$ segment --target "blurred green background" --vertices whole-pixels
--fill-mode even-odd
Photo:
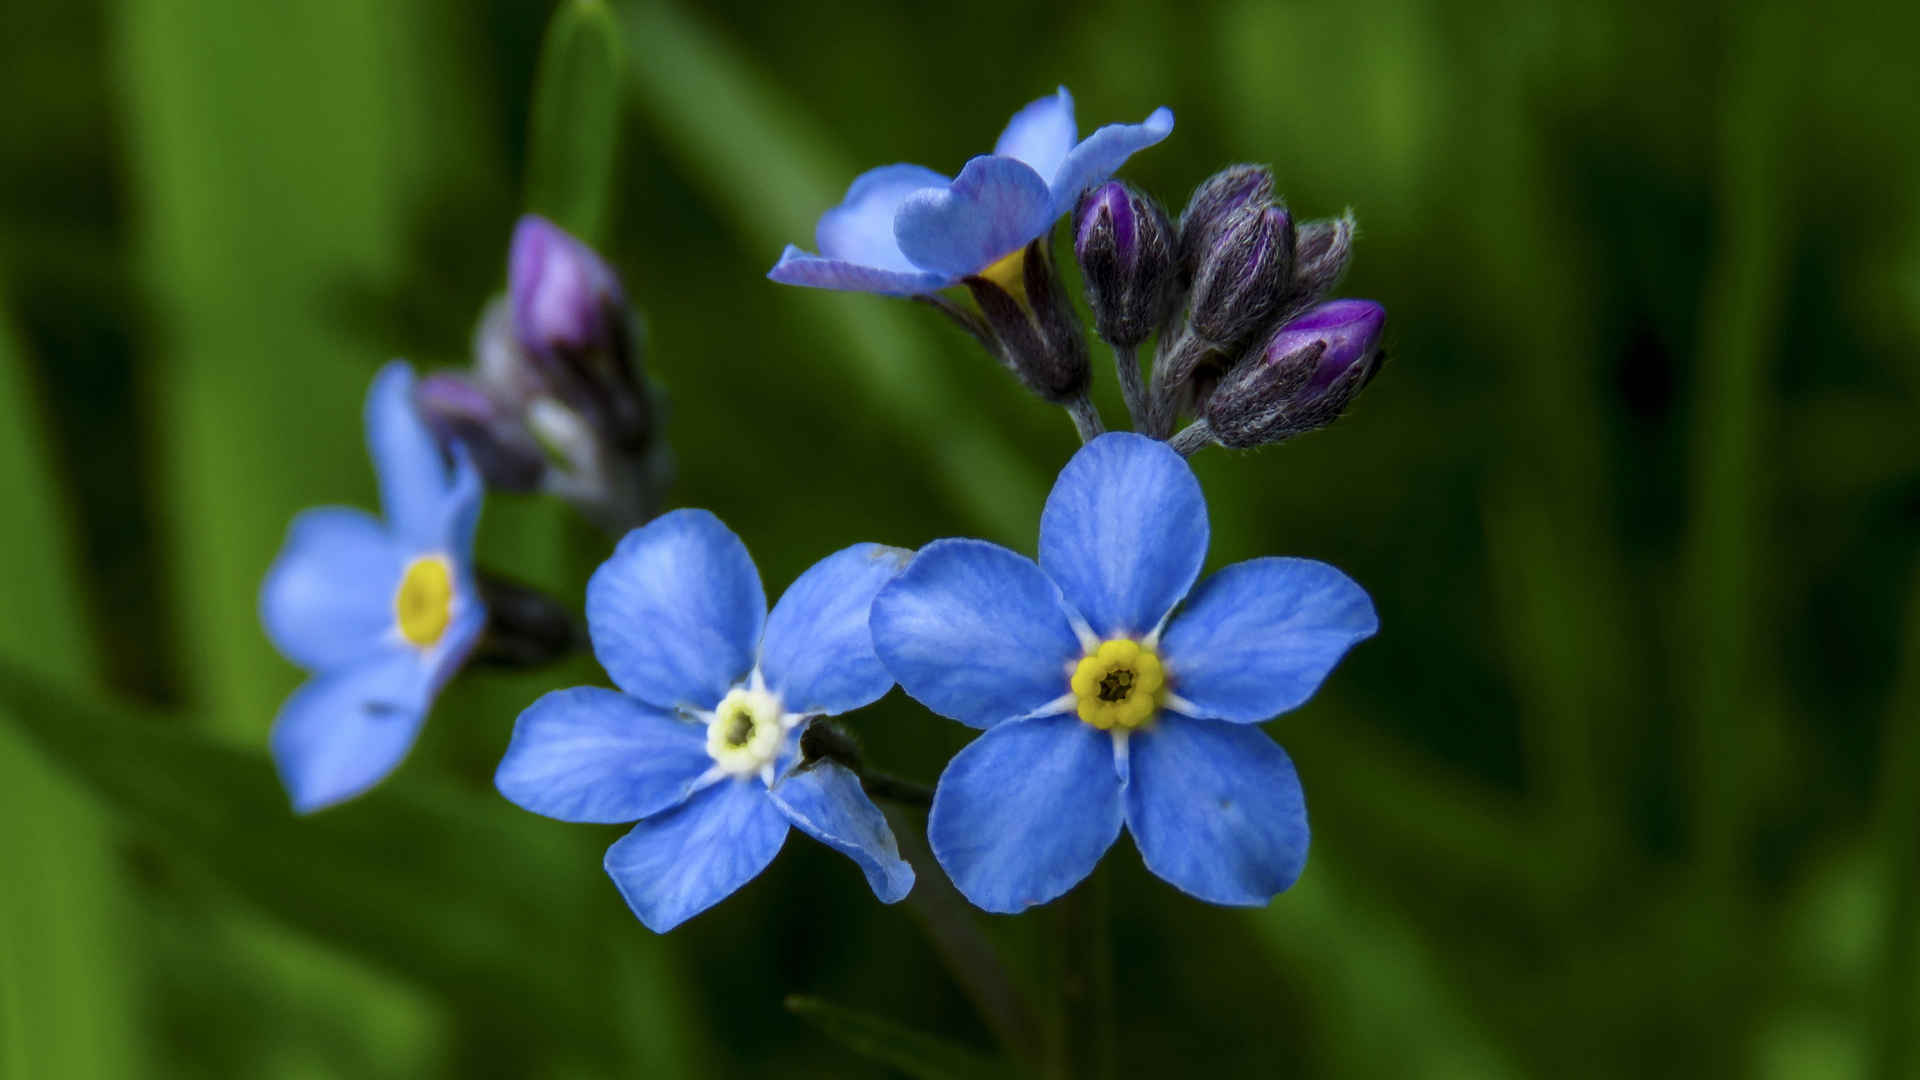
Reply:
[[[1208,908],[1148,876],[1126,841],[1111,856],[1121,1072],[1138,1076],[1920,1076],[1920,361],[1920,14],[1894,2],[1538,5],[1519,1],[1069,5],[984,1],[943,10],[896,5],[618,4],[619,112],[580,122],[618,134],[605,213],[580,211],[647,314],[681,474],[672,502],[710,507],[744,536],[772,590],[845,543],[977,535],[1030,551],[1046,486],[1075,445],[1072,429],[925,308],[772,286],[762,274],[862,168],[899,159],[955,171],[1022,104],[1067,83],[1085,129],[1172,105],[1179,129],[1123,173],[1171,204],[1228,161],[1271,161],[1297,216],[1357,210],[1364,234],[1345,290],[1388,306],[1393,362],[1340,425],[1277,450],[1196,457],[1213,516],[1212,566],[1279,552],[1333,561],[1370,589],[1384,624],[1307,706],[1267,726],[1297,760],[1317,834],[1303,881],[1263,911]],[[373,503],[359,403],[384,359],[460,367],[480,304],[503,284],[507,232],[528,201],[533,91],[549,2],[134,0],[0,6],[0,872],[0,1072],[13,1077],[887,1076],[781,1004],[810,994],[992,1053],[992,1036],[904,906],[877,906],[845,859],[799,841],[740,895],[664,939],[637,924],[598,867],[617,830],[546,822],[500,800],[489,779],[517,711],[545,689],[601,679],[588,660],[540,674],[468,673],[439,703],[409,763],[376,794],[305,821],[289,813],[262,748],[277,704],[299,680],[257,628],[255,590],[295,511],[321,502]],[[554,504],[495,497],[482,518],[482,560],[577,600],[608,544]],[[896,694],[854,720],[873,760],[928,781],[968,734]],[[1056,913],[978,920],[1044,1017]]]

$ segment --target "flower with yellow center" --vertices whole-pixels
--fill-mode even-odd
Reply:
[[[1079,661],[1070,681],[1079,719],[1100,730],[1129,732],[1150,724],[1168,697],[1164,669],[1154,648],[1124,637],[1103,641]]]
[[[424,649],[437,643],[451,621],[454,596],[454,581],[451,563],[444,555],[430,554],[415,558],[407,566],[394,597],[397,624],[402,635],[411,644]]]

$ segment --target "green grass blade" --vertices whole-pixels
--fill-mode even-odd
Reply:
[[[1006,1080],[1011,1067],[940,1038],[922,1033],[870,1014],[846,1008],[816,998],[796,995],[786,998],[786,1008],[860,1056],[885,1064],[917,1080]]]
[[[527,186],[527,209],[544,215],[594,247],[604,245],[613,182],[621,98],[622,59],[619,26],[603,0],[567,0],[552,18],[542,48],[533,99]]]

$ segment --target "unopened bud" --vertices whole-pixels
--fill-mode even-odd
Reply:
[[[1244,205],[1231,213],[1211,235],[1196,267],[1190,300],[1190,330],[1215,349],[1232,353],[1245,344],[1269,322],[1289,285],[1294,256],[1295,236],[1290,216],[1284,207]]]
[[[508,668],[525,668],[543,666],[563,658],[586,645],[587,637],[577,619],[559,602],[541,590],[482,571],[476,581],[488,614],[485,632],[472,660],[479,665]]]
[[[1118,181],[1110,181],[1084,194],[1074,216],[1074,250],[1084,278],[1097,332],[1109,345],[1136,347],[1168,321],[1180,299],[1175,234],[1159,204]]]
[[[548,466],[539,446],[528,433],[518,413],[501,402],[479,384],[463,376],[443,371],[421,377],[414,388],[415,403],[427,424],[441,440],[465,444],[488,487],[500,490],[524,492],[538,489]]]
[[[1228,372],[1205,401],[1205,418],[1214,438],[1228,447],[1245,448],[1276,442],[1328,425],[1345,411],[1354,396],[1373,378],[1383,359],[1379,346],[1386,315],[1382,306],[1366,300],[1337,300],[1318,305],[1275,331],[1257,351]]]
[[[1356,223],[1349,213],[1339,218],[1310,222],[1300,227],[1296,240],[1292,276],[1284,303],[1289,310],[1299,310],[1322,299],[1332,291],[1346,271],[1350,258]]]
[[[1064,405],[1083,397],[1091,381],[1090,360],[1081,325],[1049,256],[1044,235],[981,274],[963,280],[979,307],[1001,360],[1029,389],[1048,402]]]
[[[1241,164],[1229,167],[1207,179],[1195,191],[1180,219],[1180,256],[1186,277],[1190,280],[1197,270],[1202,252],[1210,245],[1212,236],[1236,210],[1249,206],[1263,209],[1273,202],[1274,184],[1271,172],[1265,167]]]

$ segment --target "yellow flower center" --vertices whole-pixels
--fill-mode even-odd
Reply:
[[[707,732],[707,751],[719,768],[734,776],[747,776],[758,772],[773,762],[779,751],[784,733],[782,704],[776,696],[764,690],[734,689],[717,706]]]
[[[403,636],[413,645],[423,648],[436,644],[451,620],[454,587],[451,563],[444,555],[433,554],[419,557],[408,563],[394,600],[398,625]]]
[[[981,271],[978,276],[993,282],[1024,307],[1027,302],[1025,275],[1025,256],[1027,248],[1024,244],[997,260]]]
[[[1150,723],[1166,699],[1168,693],[1163,666],[1152,648],[1131,639],[1116,638],[1105,641],[1080,660],[1070,680],[1080,720],[1101,730],[1135,730]]]

